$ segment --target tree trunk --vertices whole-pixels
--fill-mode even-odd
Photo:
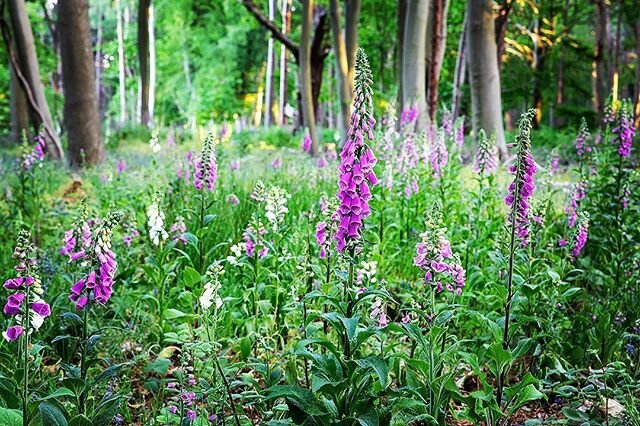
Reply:
[[[340,22],[341,14],[339,0],[330,0],[330,6],[331,22],[332,30],[334,55],[336,59],[336,64],[335,68],[338,86],[338,96],[340,107],[340,115],[338,122],[341,138],[341,144],[347,140],[347,133],[349,128],[351,99],[351,95],[349,79],[349,69],[345,41]]]
[[[29,107],[26,95],[20,84],[14,68],[10,62],[9,64],[10,78],[10,104],[11,118],[12,138],[14,142],[19,143],[24,132],[28,138],[30,137],[29,130]]]
[[[137,40],[140,80],[140,99],[140,116],[141,124],[145,126],[149,126],[150,116],[149,107],[150,63],[149,36],[149,21],[151,0],[139,0],[138,7],[138,20]]]
[[[609,19],[609,7],[606,0],[595,0],[595,9],[596,15],[594,32],[595,36],[594,65],[593,63],[593,93],[594,109],[598,114],[600,118],[603,114],[608,92],[608,74],[606,68],[606,59],[605,52],[607,47]]]
[[[466,43],[467,38],[466,36],[468,24],[467,14],[465,10],[465,14],[463,20],[462,31],[459,42],[457,54],[456,65],[454,73],[454,77],[452,98],[452,116],[454,119],[458,117],[460,113],[460,106],[462,94],[462,88],[466,75],[466,52],[467,48]]]
[[[543,35],[542,24],[543,26],[543,20],[541,16],[539,16],[534,28],[534,47],[533,56],[534,60],[533,67],[533,77],[532,92],[533,104],[536,110],[533,122],[533,128],[538,129],[541,123],[543,110],[543,75],[547,49],[542,39]],[[553,16],[553,12],[551,12],[549,16]]]
[[[403,56],[403,94],[402,109],[407,109],[413,107],[417,108],[418,116],[416,127],[419,131],[425,129],[429,123],[429,117],[427,112],[425,78],[426,72],[425,56],[427,27],[429,8],[429,0],[408,0],[405,24]]]
[[[115,7],[116,7],[117,23],[116,27],[118,48],[118,65],[119,87],[120,125],[123,125],[126,121],[127,117],[126,110],[126,80],[125,59],[122,14],[120,6],[120,1],[116,0]]]
[[[275,53],[274,46],[274,40],[272,36],[268,39],[267,65],[266,74],[265,105],[264,109],[265,113],[264,125],[267,127],[271,126],[273,120],[275,103],[274,84]],[[275,11],[276,7],[275,0],[269,0],[269,20],[273,21],[275,17]]]
[[[101,6],[101,2],[97,2],[97,28],[96,32],[95,55],[94,63],[96,68],[95,77],[96,96],[99,107],[101,106],[101,91],[102,69],[102,59],[103,25],[103,21],[104,15]],[[102,111],[100,111],[100,117],[103,117]]]
[[[469,0],[467,4],[467,15],[468,21],[467,34],[469,74],[471,89],[473,125],[475,136],[482,128],[488,135],[495,133],[497,146],[501,158],[505,159],[507,155],[502,116],[500,77],[496,58],[497,52],[492,4],[492,0]]]
[[[152,125],[154,121],[155,105],[155,96],[156,74],[156,60],[155,37],[155,14],[153,2],[151,0],[149,8],[149,24],[148,28],[149,36],[149,80],[148,97],[149,121]]]
[[[316,130],[315,107],[314,102],[315,98],[313,93],[312,82],[312,54],[311,35],[313,23],[314,0],[303,0],[302,11],[302,16],[299,66],[300,70],[300,88],[303,118],[304,124],[308,131],[312,141],[310,152],[312,156],[318,155],[318,140]]]
[[[92,52],[90,27],[88,14],[89,8],[87,0],[59,0],[58,25],[60,36],[63,83],[65,99],[64,104],[64,119],[68,134],[69,159],[72,166],[94,165],[102,161],[104,153],[100,132],[100,125],[95,88],[95,71]]]
[[[345,22],[345,41],[348,71],[349,97],[350,95],[349,105],[351,104],[352,98],[355,67],[354,66],[356,53],[358,46],[358,29],[361,7],[361,0],[345,0],[345,7],[346,11]]]
[[[501,4],[496,17],[495,18],[495,37],[497,48],[497,55],[498,71],[500,74],[505,50],[505,39],[509,15],[512,8],[512,0],[505,0],[504,4]]]
[[[313,36],[310,49],[311,83],[313,99],[314,113],[317,121],[319,114],[319,99],[323,77],[324,61],[329,52],[324,40],[327,28],[327,15],[325,9],[317,5],[313,7]]]
[[[287,83],[288,63],[286,46],[281,43],[280,56],[280,71],[279,94],[279,125],[282,125],[286,123],[285,111],[287,103]],[[283,0],[282,5],[282,33],[286,35],[290,30],[291,13],[290,8],[290,0]]]
[[[634,26],[635,43],[636,51],[636,67],[635,80],[634,95],[635,109],[634,107],[635,115],[635,127],[640,129],[640,16]]]
[[[409,0],[398,0],[397,17],[397,26],[398,30],[397,35],[397,41],[395,59],[396,62],[395,67],[395,80],[398,81],[397,105],[399,106],[397,113],[400,116],[403,103],[403,79],[402,77],[403,73],[404,41],[404,36],[406,16],[407,2]]]
[[[426,66],[427,72],[426,76],[427,100],[428,113],[431,121],[435,121],[437,113],[438,103],[438,87],[446,43],[447,27],[447,15],[449,4],[449,0],[431,0],[429,14],[429,19],[427,27],[426,52]]]
[[[31,26],[28,17],[24,0],[9,0],[8,2],[14,41],[17,52],[15,56],[14,70],[20,81],[24,92],[29,98],[31,120],[37,129],[40,125],[45,126],[45,137],[49,151],[53,158],[62,159],[63,153],[59,138],[54,128],[51,114],[46,99],[43,86],[40,77],[40,73]],[[12,49],[8,46],[10,56]],[[22,74],[23,79],[19,78]]]

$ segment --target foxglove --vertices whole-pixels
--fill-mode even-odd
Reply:
[[[624,101],[617,116],[618,123],[612,130],[613,135],[614,133],[613,143],[618,146],[618,152],[621,157],[628,157],[631,152],[633,140],[636,131],[634,123],[634,120],[631,103],[628,101]]]
[[[211,192],[214,188],[214,185],[217,179],[217,164],[215,146],[216,142],[212,133],[209,133],[203,143],[200,158],[195,162],[194,185],[196,189],[200,190],[204,188]]]
[[[580,254],[586,243],[588,237],[589,221],[589,216],[587,212],[582,212],[580,216],[577,227],[572,240],[571,252],[572,260],[575,260]]]
[[[584,117],[581,120],[581,122],[578,134],[575,139],[574,144],[578,156],[583,156],[587,151],[587,153],[592,151],[592,147],[587,144],[590,135],[586,121]]]
[[[498,155],[495,143],[495,136],[493,133],[489,139],[484,130],[480,129],[478,133],[478,148],[474,165],[474,171],[479,174],[484,175],[490,175],[497,169],[498,163]]]

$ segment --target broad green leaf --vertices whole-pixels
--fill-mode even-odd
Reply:
[[[57,407],[46,402],[42,402],[39,407],[40,412],[42,419],[43,426],[67,426],[68,423],[63,413]]]

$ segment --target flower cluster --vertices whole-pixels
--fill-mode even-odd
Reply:
[[[411,106],[401,112],[400,123],[400,127],[403,128],[416,121],[418,116],[418,111],[416,107],[415,106]]]
[[[187,244],[186,233],[187,229],[183,216],[177,216],[174,223],[171,225],[170,231],[172,236],[172,240],[177,243],[178,241],[184,244]]]
[[[464,143],[464,117],[460,117],[456,119],[454,130],[454,141],[459,150],[461,151]]]
[[[14,267],[17,273],[16,277],[6,280],[3,287],[11,292],[3,309],[4,314],[14,317],[16,323],[1,334],[8,341],[13,341],[19,338],[25,331],[29,333],[40,328],[45,318],[51,314],[50,306],[41,298],[44,292],[42,287],[35,255],[35,248],[30,241],[31,235],[27,230],[21,230],[18,235],[16,247],[12,256],[19,263]]]
[[[448,161],[448,153],[443,132],[438,130],[431,141],[431,148],[429,154],[429,162],[433,171],[432,176],[437,179],[440,179],[444,174]]]
[[[306,131],[303,138],[301,147],[303,152],[307,153],[310,151],[312,144],[312,140],[308,131]]]
[[[195,389],[198,382],[194,374],[194,368],[188,364],[186,357],[181,357],[181,365],[174,372],[178,380],[169,382],[165,390],[170,396],[170,403],[167,408],[168,413],[175,416],[180,416],[179,424],[192,424],[198,417],[198,409],[197,404],[200,397],[196,394]]]
[[[484,175],[490,175],[497,169],[498,163],[498,155],[495,143],[495,134],[492,133],[491,137],[488,138],[484,130],[480,129],[478,133],[478,148],[474,165],[474,171],[479,174]]]
[[[85,257],[89,264],[89,268],[90,272],[83,278],[78,281],[71,287],[69,299],[76,303],[76,310],[83,310],[88,303],[93,302],[105,305],[112,295],[115,275],[117,268],[116,255],[111,249],[111,242],[113,230],[122,220],[125,215],[121,212],[110,212],[107,216],[97,228],[94,234],[94,243],[91,250]]]
[[[80,214],[73,226],[73,228],[65,232],[63,240],[63,245],[60,250],[60,254],[69,257],[70,261],[74,261],[84,256],[86,251],[93,245],[91,230],[91,223],[87,220],[88,212],[85,201],[83,200],[79,208]]]
[[[342,252],[351,243],[355,243],[359,237],[363,219],[370,215],[369,201],[371,197],[369,185],[374,186],[378,181],[373,169],[377,161],[370,147],[364,143],[365,134],[369,140],[373,140],[373,131],[375,120],[372,115],[373,108],[371,82],[371,73],[366,55],[360,47],[356,54],[355,68],[356,66],[354,108],[350,122],[350,128],[341,155],[339,186],[337,197],[340,202],[340,206],[338,212],[339,226],[336,237],[338,251]]]
[[[217,179],[217,164],[215,148],[216,142],[212,133],[209,133],[203,143],[200,158],[195,162],[194,185],[196,189],[201,190],[204,186],[209,191],[213,191],[215,182]]]
[[[581,122],[578,134],[575,139],[574,144],[578,156],[582,156],[586,152],[588,153],[592,151],[592,147],[587,144],[588,138],[589,140],[590,135],[586,121],[584,117],[581,120]]]
[[[260,224],[258,224],[257,228],[250,225],[243,233],[244,250],[247,257],[253,257],[256,253],[259,258],[263,258],[267,255],[269,250],[268,246],[264,243],[263,238],[266,233],[266,229]]]
[[[508,218],[513,227],[513,231],[520,240],[523,246],[527,246],[529,233],[529,199],[533,193],[534,189],[534,178],[537,168],[531,150],[530,134],[535,111],[533,108],[523,115],[518,124],[519,131],[515,141],[517,150],[515,163],[510,166],[510,172],[514,175],[514,179],[508,189],[508,194],[505,198],[506,205],[512,207]]]
[[[207,281],[205,283],[203,292],[199,299],[200,305],[203,311],[207,311],[215,304],[216,309],[219,309],[223,303],[222,299],[218,296],[218,292],[221,286],[220,280],[220,276],[224,274],[224,268],[220,263],[216,262],[209,267],[206,273],[206,277]]]
[[[636,131],[634,123],[634,120],[631,103],[625,100],[621,107],[617,118],[619,123],[611,131],[616,135],[613,139],[613,143],[618,145],[618,152],[621,157],[628,157],[631,152],[633,140]]]
[[[575,184],[570,198],[569,203],[565,208],[565,212],[567,215],[567,219],[569,228],[574,228],[578,215],[579,202],[585,198],[586,180],[581,180]]]
[[[589,221],[589,216],[587,212],[581,212],[578,222],[578,225],[572,239],[572,243],[571,250],[572,259],[575,260],[580,254],[586,243],[588,237]]]
[[[442,226],[442,214],[439,205],[435,204],[425,223],[425,231],[420,235],[421,240],[416,246],[416,255],[413,263],[424,271],[424,280],[426,284],[434,286],[438,292],[442,291],[443,287],[456,294],[460,294],[465,284],[465,272],[461,265],[459,256],[452,253],[450,243],[446,236],[447,227]]]
[[[319,258],[326,258],[332,241],[334,239],[337,228],[337,200],[327,200],[323,194],[319,201],[319,205],[320,213],[326,218],[317,223],[316,228],[316,241],[320,249],[319,254]]]
[[[130,247],[134,239],[138,236],[139,236],[139,232],[134,225],[126,223],[125,227],[126,233],[122,238],[124,244],[128,247]]]
[[[34,137],[35,144],[32,151],[22,156],[22,166],[25,170],[29,170],[36,164],[40,166],[44,158],[45,154],[46,144],[44,136],[40,133]]]
[[[265,202],[265,209],[266,211],[265,216],[271,226],[271,229],[275,234],[283,223],[285,215],[289,212],[286,204],[290,197],[289,193],[285,190],[276,186],[272,186],[269,190],[264,198]]]
[[[148,206],[147,211],[149,234],[151,240],[154,245],[158,246],[160,243],[168,238],[168,234],[164,227],[165,214],[160,207],[160,194],[156,193],[151,204]]]
[[[362,287],[365,283],[365,281],[370,284],[375,284],[377,281],[376,273],[377,275],[377,261],[372,261],[368,262],[366,261],[362,261],[356,273],[355,283],[358,287]]]
[[[386,314],[386,308],[381,298],[377,297],[373,301],[371,308],[370,318],[376,320],[379,328],[385,328],[388,324],[388,318]]]

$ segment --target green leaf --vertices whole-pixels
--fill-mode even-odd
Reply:
[[[164,313],[164,317],[166,320],[179,319],[190,320],[194,318],[194,315],[185,313],[177,309],[172,308],[167,310]]]
[[[288,404],[292,404],[305,413],[312,416],[321,416],[327,414],[327,410],[311,391],[297,386],[287,385],[277,385],[279,386],[274,386],[268,390],[269,393],[266,400],[271,400],[279,398],[283,398],[286,399]]]
[[[145,367],[145,372],[151,372],[162,375],[166,374],[171,364],[171,360],[166,358],[158,358],[152,362]]]
[[[57,407],[46,402],[40,404],[39,408],[42,419],[43,426],[67,426],[68,423],[63,413]]]
[[[544,394],[543,394],[532,384],[530,384],[517,391],[515,398],[515,402],[509,408],[509,416],[515,412],[523,406],[528,402],[538,400],[544,398]]]
[[[43,400],[56,399],[63,396],[75,396],[75,393],[71,390],[67,388],[63,387],[57,389],[53,392],[46,396],[40,399]]]
[[[90,420],[85,416],[81,414],[76,416],[69,421],[69,426],[93,426],[93,422]]]
[[[120,396],[116,394],[116,396],[102,400],[96,409],[95,413],[92,419],[93,426],[107,426],[111,425],[113,419],[117,413],[120,405]]]
[[[184,270],[182,275],[182,279],[186,286],[190,287],[201,282],[201,277],[200,273],[190,266],[186,266]]]
[[[356,364],[362,368],[370,368],[374,370],[378,377],[380,384],[383,389],[386,388],[389,382],[388,377],[388,369],[385,361],[377,357],[369,357],[363,359],[355,360]]]
[[[0,407],[0,425],[7,426],[22,426],[23,423],[21,411],[16,409],[11,409]]]

